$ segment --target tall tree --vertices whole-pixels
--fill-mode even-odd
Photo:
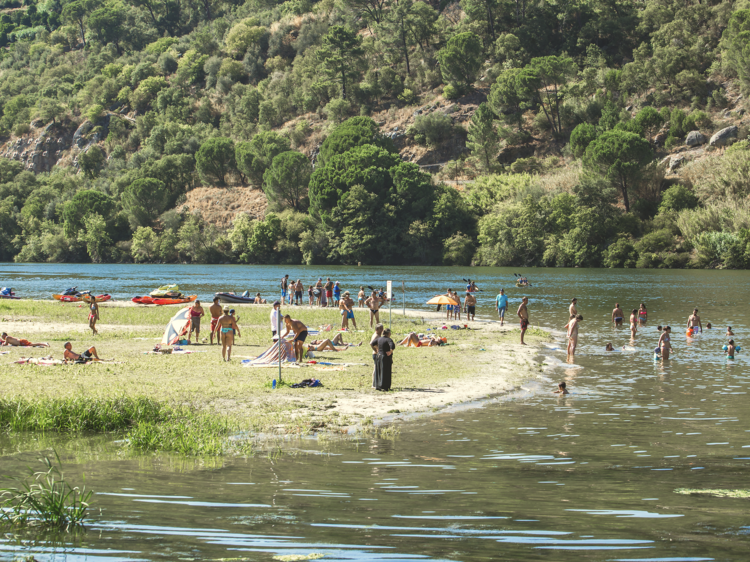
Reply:
[[[443,79],[462,88],[470,88],[476,79],[483,62],[481,39],[475,34],[471,32],[464,32],[456,35],[451,38],[443,49],[437,52]]]
[[[93,6],[92,0],[74,0],[65,5],[62,11],[63,19],[69,21],[78,25],[82,42],[86,47],[85,29],[85,25],[89,15],[91,13]]]
[[[485,171],[491,171],[498,151],[498,135],[494,126],[494,115],[489,105],[486,102],[479,105],[470,122],[468,130],[468,139],[467,146],[479,160],[482,167]]]
[[[629,198],[629,192],[642,176],[643,168],[653,160],[653,153],[648,141],[638,134],[618,129],[614,129],[603,133],[588,145],[583,160],[585,168],[607,179],[613,187],[617,187],[622,195],[625,211],[629,212],[630,205]]]
[[[559,135],[562,130],[560,111],[560,105],[564,97],[564,89],[569,80],[577,75],[577,67],[572,58],[564,56],[552,56],[533,58],[527,68],[534,73],[538,82],[536,92],[537,98],[548,121],[554,133]]]
[[[323,44],[316,54],[329,74],[341,83],[342,100],[347,98],[347,84],[356,74],[358,63],[364,52],[361,45],[362,39],[353,31],[343,26],[336,25],[331,27],[323,38]]]
[[[271,165],[264,174],[264,190],[269,200],[282,206],[298,210],[306,206],[307,192],[312,169],[309,159],[300,152],[292,151],[286,151],[274,157]]]

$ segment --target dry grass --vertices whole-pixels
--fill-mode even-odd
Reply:
[[[187,192],[187,200],[182,207],[192,213],[199,211],[204,219],[209,223],[223,229],[229,228],[237,214],[245,212],[254,218],[261,219],[265,216],[266,209],[268,205],[266,197],[262,190],[245,187],[229,187],[225,188],[205,187],[199,187]]]

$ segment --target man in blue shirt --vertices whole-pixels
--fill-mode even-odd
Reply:
[[[498,313],[500,317],[501,321],[501,327],[504,323],[504,317],[507,310],[508,302],[508,297],[504,294],[504,289],[500,289],[500,291],[496,299]]]
[[[333,292],[334,306],[338,306],[341,299],[341,289],[338,281],[334,283]]]

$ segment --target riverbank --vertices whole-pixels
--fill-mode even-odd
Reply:
[[[129,303],[102,303],[99,335],[91,336],[87,326],[87,309],[75,303],[24,300],[0,302],[1,329],[14,336],[50,343],[51,348],[1,348],[10,353],[0,358],[0,393],[8,399],[41,400],[66,398],[104,400],[120,398],[145,398],[168,404],[184,406],[231,419],[233,425],[256,434],[296,434],[324,428],[333,432],[347,432],[404,414],[429,413],[448,406],[510,391],[541,372],[536,355],[545,333],[535,329],[526,337],[531,345],[520,346],[517,323],[503,326],[491,321],[460,322],[469,329],[443,329],[444,315],[429,311],[394,311],[392,326],[396,342],[410,332],[437,333],[448,338],[447,346],[428,348],[396,348],[392,393],[382,393],[371,389],[372,359],[368,344],[371,335],[365,310],[354,311],[362,330],[343,334],[346,342],[363,345],[343,351],[315,353],[315,361],[337,365],[289,366],[281,371],[284,384],[311,378],[321,379],[322,388],[271,388],[271,380],[279,376],[276,368],[243,368],[241,361],[259,355],[270,346],[269,306],[233,305],[238,311],[242,336],[237,339],[232,362],[222,363],[219,347],[206,344],[189,346],[190,355],[157,355],[148,353],[159,340],[168,320],[180,307],[138,307]],[[20,357],[62,357],[63,342],[70,340],[78,353],[93,344],[101,357],[113,362],[93,365],[65,365],[50,367],[14,364]],[[338,310],[289,307],[285,310],[314,329],[340,321]],[[336,331],[329,331],[321,337],[332,337]]]

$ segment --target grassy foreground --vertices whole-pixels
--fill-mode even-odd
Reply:
[[[341,352],[316,353],[316,361],[348,364],[344,366],[285,367],[282,373],[285,384],[312,377],[322,380],[323,388],[292,389],[285,385],[273,391],[270,382],[279,375],[276,368],[242,368],[240,360],[258,355],[270,346],[269,306],[237,306],[242,334],[237,340],[231,363],[222,362],[218,345],[191,345],[191,355],[146,355],[160,339],[167,321],[180,307],[138,307],[101,304],[100,334],[93,337],[87,327],[87,310],[74,304],[33,301],[0,302],[0,320],[11,335],[50,343],[50,348],[33,349],[1,348],[12,352],[0,358],[0,425],[4,430],[123,431],[130,446],[144,450],[173,450],[189,454],[220,454],[240,447],[234,439],[230,448],[226,437],[240,430],[254,433],[302,433],[321,428],[339,432],[352,425],[369,423],[359,412],[335,412],[337,400],[358,395],[376,402],[383,395],[371,389],[372,359],[368,343],[371,335],[365,310],[355,312],[361,331],[344,334],[345,341],[364,345]],[[431,349],[397,348],[394,370],[394,391],[433,388],[447,381],[471,377],[477,370],[467,358],[501,341],[518,342],[518,331],[506,332],[488,331],[475,322],[469,330],[441,330],[439,334],[448,336],[450,345]],[[113,363],[48,367],[13,364],[20,357],[52,355],[61,359],[64,341],[71,341],[76,352],[95,344],[100,356]],[[394,312],[392,327],[396,342],[412,331],[425,332],[443,325],[441,321],[402,316]],[[289,307],[284,310],[313,328],[340,322],[339,311]],[[201,341],[209,335],[201,332]]]

